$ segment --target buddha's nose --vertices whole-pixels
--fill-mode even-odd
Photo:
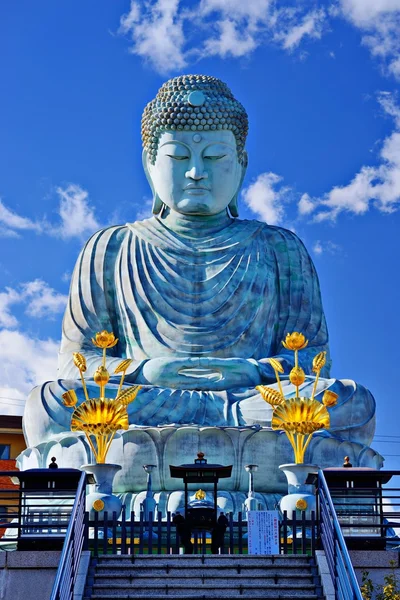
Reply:
[[[195,180],[199,180],[208,178],[208,174],[201,165],[194,164],[190,170],[186,171],[185,176],[187,178],[189,178]]]

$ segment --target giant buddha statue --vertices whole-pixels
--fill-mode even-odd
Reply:
[[[169,464],[190,462],[201,449],[212,463],[234,464],[233,475],[218,496],[222,510],[241,510],[248,484],[245,464],[259,464],[254,483],[261,505],[272,508],[287,484],[277,465],[294,460],[286,436],[270,429],[272,409],[254,388],[261,384],[273,385],[276,377],[268,359],[274,356],[284,368],[283,385],[286,398],[296,393],[287,376],[293,365],[293,353],[286,351],[281,342],[288,332],[301,331],[310,342],[298,357],[307,376],[300,393],[305,396],[313,385],[312,359],[320,350],[329,352],[328,335],[317,275],[311,259],[300,239],[291,231],[254,220],[240,220],[238,198],[247,167],[246,138],[249,126],[246,111],[223,82],[211,76],[185,75],[167,81],[144,110],[142,124],[143,164],[153,195],[153,216],[149,219],[103,229],[92,236],[83,249],[75,266],[63,327],[57,380],[34,388],[25,405],[24,428],[28,448],[19,458],[20,467],[46,466],[50,456],[56,456],[59,466],[79,466],[90,461],[90,450],[83,436],[69,432],[71,412],[62,403],[62,394],[72,387],[83,402],[83,389],[71,355],[81,351],[87,359],[87,377],[91,377],[102,361],[101,350],[93,347],[91,340],[96,331],[113,331],[119,342],[110,351],[110,368],[125,358],[133,359],[125,378],[125,385],[139,384],[143,387],[129,409],[130,428],[114,438],[108,459],[123,466],[115,481],[115,488],[136,511],[147,487],[143,463],[158,465],[152,477],[159,510],[176,510],[184,501],[179,482],[169,477]],[[319,395],[328,389],[338,394],[338,403],[331,411],[331,429],[315,435],[307,451],[307,461],[323,466],[340,466],[346,454],[353,465],[380,468],[383,458],[370,448],[375,426],[375,402],[370,391],[350,380],[331,379],[329,359],[316,388]],[[88,389],[95,397],[98,387],[89,381]]]

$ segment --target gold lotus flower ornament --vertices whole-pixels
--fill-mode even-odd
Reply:
[[[102,349],[108,349],[114,347],[118,342],[118,338],[115,338],[114,334],[105,330],[102,331],[95,334],[95,338],[92,338],[92,343],[96,346]]]
[[[287,333],[285,340],[282,343],[285,348],[294,352],[294,365],[289,374],[289,380],[296,389],[296,396],[292,398],[285,398],[279,376],[285,372],[279,358],[268,358],[263,360],[271,365],[275,373],[279,391],[271,387],[260,385],[256,387],[262,398],[274,408],[271,423],[272,429],[284,431],[293,449],[296,463],[303,463],[306,450],[314,433],[330,427],[330,417],[327,408],[332,408],[337,402],[338,394],[326,389],[322,397],[322,402],[315,398],[319,376],[327,361],[327,351],[322,351],[316,354],[312,361],[312,371],[316,374],[311,397],[300,397],[299,388],[305,381],[306,375],[298,360],[298,352],[308,347],[308,341],[302,333],[298,332]],[[298,505],[299,510],[305,510]]]
[[[62,394],[63,402],[63,404],[68,407],[72,407],[76,405],[78,400],[77,395],[75,390],[72,389]]]
[[[133,361],[129,359],[124,360],[115,368],[115,374],[121,374],[120,383],[115,398],[105,398],[105,387],[111,378],[106,366],[106,350],[115,346],[118,341],[112,332],[103,331],[96,334],[92,341],[95,346],[103,350],[102,362],[93,374],[94,382],[100,387],[100,397],[94,398],[89,398],[84,374],[87,370],[86,358],[80,353],[73,353],[74,364],[79,371],[86,400],[77,406],[78,398],[75,390],[69,390],[63,394],[63,404],[74,409],[71,419],[71,430],[84,432],[95,457],[97,463],[104,463],[109,449],[116,432],[122,429],[126,430],[129,426],[127,407],[136,397],[141,387],[136,385],[122,390],[123,381],[127,370]]]
[[[309,444],[314,433],[322,429],[328,429],[330,425],[330,418],[326,407],[313,398],[287,398],[284,403],[278,406],[274,410],[271,425],[272,429],[285,431],[294,451],[295,459],[295,463],[303,463],[305,452]]]
[[[322,403],[327,407],[331,407],[336,406],[339,395],[329,390],[326,390],[323,395],[322,399]]]
[[[288,350],[297,351],[301,350],[307,347],[308,341],[302,333],[296,332],[286,334],[285,341],[282,341],[283,346]]]

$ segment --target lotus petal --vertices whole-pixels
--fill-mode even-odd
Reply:
[[[272,358],[268,358],[268,361],[271,365],[274,370],[282,374],[284,373],[284,368],[283,368],[281,363],[279,360]]]
[[[132,359],[125,359],[117,366],[114,372],[114,374],[124,373],[128,368],[133,361]]]
[[[272,388],[266,386],[260,385],[255,388],[260,394],[264,400],[272,406],[276,406],[281,404],[284,402],[284,398],[279,391]]]
[[[80,353],[73,353],[73,361],[75,365],[81,372],[85,372],[87,368],[86,361],[85,357]]]
[[[322,351],[315,356],[313,360],[312,367],[313,372],[318,373],[325,366],[326,362],[326,356],[327,352],[326,351]]]
[[[142,386],[136,385],[138,386],[132,386],[124,390],[117,396],[116,401],[117,402],[126,407],[129,404],[134,401],[138,393]]]

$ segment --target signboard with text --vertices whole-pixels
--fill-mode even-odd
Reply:
[[[248,553],[258,555],[279,554],[279,516],[278,511],[250,511],[247,513],[248,527]]]

